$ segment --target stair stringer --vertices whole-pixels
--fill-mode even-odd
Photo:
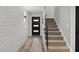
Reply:
[[[63,32],[56,19],[54,18],[55,21],[58,27],[60,32],[61,32],[61,36],[63,36],[63,39],[66,43],[66,45],[69,49],[70,51],[70,46],[67,40],[65,39],[67,39]]]

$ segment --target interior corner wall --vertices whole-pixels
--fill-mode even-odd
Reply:
[[[29,21],[28,23],[29,19],[27,19],[25,23],[24,18],[24,11],[23,7],[17,6],[0,6],[0,51],[3,52],[14,52],[18,50],[23,44],[24,42],[27,38],[29,34],[28,35],[29,28],[28,30]]]
[[[56,22],[61,32],[62,32],[62,34],[64,36],[64,39],[66,42],[68,47],[74,51],[74,46],[76,45],[74,43],[75,41],[74,41],[75,39],[74,39],[75,35],[74,34],[75,31],[74,32],[75,24],[74,21],[75,19],[74,18],[75,18],[74,13],[75,11],[74,11],[74,6],[55,6],[55,13],[54,13],[54,17],[55,17]],[[72,38],[73,38],[73,39]],[[72,45],[73,45],[73,46]],[[71,46],[72,46],[72,47]]]
[[[46,14],[45,12],[47,18],[54,18],[54,6],[46,6],[45,10]]]
[[[43,14],[41,13],[34,13],[34,12],[30,14],[30,36],[32,36],[32,17],[40,17],[40,35],[42,35],[43,30],[42,32],[43,28],[42,24]]]

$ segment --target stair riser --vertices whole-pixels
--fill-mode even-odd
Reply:
[[[54,21],[49,21],[46,23],[57,23]]]
[[[63,37],[48,37],[49,40],[63,40]]]
[[[49,21],[46,23],[57,23],[54,21]]]
[[[55,25],[57,24],[51,23],[47,24],[50,25]]]
[[[57,27],[57,25],[55,24],[47,24],[47,26]]]
[[[54,20],[54,18],[45,18],[48,20]]]
[[[56,22],[51,22],[53,21],[49,22],[46,23],[50,24],[56,24]]]
[[[56,20],[52,19],[46,19],[49,21],[53,20],[54,21]]]
[[[59,27],[56,25],[48,25],[48,27]]]
[[[55,22],[54,22],[51,21],[46,23],[50,24],[56,24],[56,22]]]
[[[57,25],[53,26],[54,25],[48,25],[48,27],[57,27]]]
[[[48,29],[48,31],[59,31],[59,29]]]
[[[53,25],[49,24],[46,26],[50,27],[48,26],[52,26],[52,28],[55,27],[59,27],[57,25]]]
[[[48,27],[48,29],[58,29],[58,27]]]
[[[46,24],[49,25],[56,25],[58,24],[51,23]]]
[[[47,20],[50,21],[56,21],[54,20]]]
[[[48,52],[69,52],[69,49],[48,49]]]
[[[48,32],[48,35],[61,35],[61,32]]]
[[[48,45],[51,46],[66,46],[66,43],[64,42],[48,42]]]
[[[48,27],[48,29],[58,29],[58,27]]]

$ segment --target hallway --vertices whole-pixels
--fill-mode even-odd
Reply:
[[[75,34],[74,36],[75,30],[74,31],[75,27],[75,15],[74,17],[75,13],[74,10],[75,10],[74,6],[1,6],[0,9],[0,51],[3,52],[17,52],[15,51],[24,52],[45,52],[43,51],[48,52],[46,51],[51,52],[57,52],[64,51],[62,52],[69,51],[75,51]],[[40,35],[41,36],[36,36],[36,35]]]

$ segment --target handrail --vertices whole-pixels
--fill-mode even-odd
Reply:
[[[46,40],[47,50],[48,48],[48,19],[45,19],[45,30]]]

